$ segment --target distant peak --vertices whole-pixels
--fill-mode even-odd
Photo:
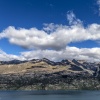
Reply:
[[[46,58],[43,58],[40,60],[45,61],[50,61],[50,60]]]

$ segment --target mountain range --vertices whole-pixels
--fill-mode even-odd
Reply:
[[[0,61],[0,88],[4,90],[9,89],[21,89],[21,90],[25,89],[29,90],[28,86],[29,87],[33,90],[36,89],[60,89],[58,88],[62,89],[62,87],[60,86],[63,86],[64,89],[79,89],[81,83],[81,88],[83,88],[83,87],[87,89],[94,88],[99,89],[99,85],[100,67],[100,62],[89,62],[82,60],[78,60],[72,59],[74,60],[68,60],[66,59],[58,62],[50,61],[49,59],[45,58],[41,59],[34,59],[26,61],[15,60],[9,61]],[[59,85],[61,84],[65,84],[65,85]],[[93,86],[93,84],[95,84],[94,87]],[[92,85],[90,85],[91,83]],[[57,85],[59,86],[56,86]],[[25,88],[26,87],[28,88]]]

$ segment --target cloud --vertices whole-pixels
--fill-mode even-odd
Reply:
[[[97,0],[97,2],[99,13],[99,17],[100,15],[100,0]]]
[[[44,24],[46,25],[40,30],[36,28],[32,28],[28,29],[22,28],[16,29],[15,27],[11,26],[10,26],[4,30],[0,33],[0,38],[3,39],[1,38],[6,38],[8,39],[10,43],[18,45],[25,48],[32,49],[51,49],[58,50],[65,49],[68,44],[72,42],[76,42],[88,40],[100,40],[100,25],[95,23],[91,24],[86,27],[84,27],[81,20],[77,19],[73,12],[69,12],[67,13],[67,17],[69,21],[69,24],[71,25],[57,25],[56,23],[56,25],[52,23],[48,24]]]
[[[81,20],[76,18],[75,13],[74,15],[73,11],[68,11],[67,14],[67,18],[69,22],[69,25],[79,25],[77,24],[81,25],[82,23],[82,21]]]
[[[100,61],[100,51],[99,53],[100,49],[100,48],[89,48],[91,49],[87,48],[83,48],[71,47],[67,47],[65,48],[67,49],[58,51],[54,50],[39,50],[35,51],[23,52],[20,54],[23,56],[27,59],[37,58],[35,59],[40,58],[38,59],[43,58],[45,58],[43,57],[50,59],[51,60],[58,61],[64,59],[75,59],[79,60],[94,61]]]
[[[31,51],[21,52],[19,56],[11,54],[6,54],[4,51],[0,50],[0,60],[10,60],[15,59],[24,60],[28,60],[38,58],[43,58],[45,57],[51,60],[60,61],[58,60],[67,59],[75,59],[91,61],[100,61],[100,50],[99,46],[97,49],[96,47],[92,48],[85,48],[69,47],[68,44],[70,44],[72,42],[78,42],[87,40],[100,41],[100,25],[95,23],[91,24],[86,27],[84,27],[83,22],[79,19],[76,18],[75,14],[71,11],[67,13],[67,18],[69,22],[69,25],[60,25],[52,23],[48,24],[44,24],[44,27],[40,30],[36,28],[32,28],[28,29],[22,28],[16,29],[15,27],[11,26],[10,26],[4,30],[0,33],[0,39],[7,38],[10,43],[20,46],[24,48],[31,49]]]
[[[55,50],[40,50],[21,52],[21,54],[19,56],[15,55],[6,54],[4,51],[0,51],[0,60],[14,60],[12,59],[25,60],[36,59],[47,58],[54,61],[59,61],[63,59],[69,59],[73,60],[71,59],[84,60],[94,62],[94,61],[97,62],[99,61],[100,63],[100,48],[85,48],[69,47],[67,45],[66,49],[57,51]]]
[[[25,59],[24,57],[11,54],[8,54],[4,52],[4,51],[0,49],[0,61],[8,61],[16,59],[22,60],[26,60]]]

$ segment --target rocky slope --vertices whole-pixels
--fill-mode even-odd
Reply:
[[[0,61],[0,89],[3,90],[11,89],[13,90],[18,89],[25,90],[29,90],[48,89],[46,90],[55,89],[100,89],[100,84],[99,80],[100,74],[100,63],[92,63],[81,60],[74,60],[76,59],[70,60],[63,60],[59,62],[57,62],[51,61],[45,58],[41,59],[35,59],[28,61],[21,61],[17,60],[7,61]]]

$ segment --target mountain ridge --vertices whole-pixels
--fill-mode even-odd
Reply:
[[[14,60],[10,61],[1,61],[0,66],[0,87],[2,90],[13,89],[13,90],[18,89],[25,90],[25,89],[29,90],[29,88],[32,90],[37,89],[35,90],[42,89],[50,89],[50,87],[53,89],[82,89],[80,88],[88,89],[92,88],[93,89],[100,89],[100,85],[99,87],[100,81],[99,83],[100,77],[100,63],[94,62],[94,63],[83,61],[85,60],[78,60],[72,59],[74,60],[68,60],[66,59],[59,62],[50,61],[49,59],[45,58],[41,59],[34,59],[27,61]]]

